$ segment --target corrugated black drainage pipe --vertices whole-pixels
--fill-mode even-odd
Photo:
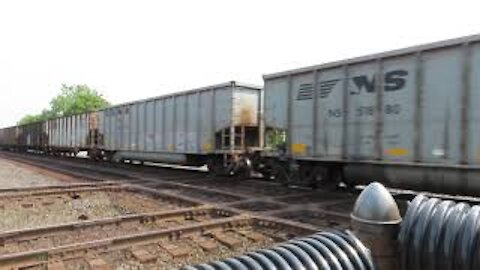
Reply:
[[[402,269],[423,269],[430,270],[434,269],[443,270],[469,270],[480,269],[480,206],[471,206],[465,203],[458,203],[448,200],[441,200],[434,198],[429,198],[423,195],[418,195],[409,205],[399,236],[399,240],[401,251],[401,261]]]
[[[349,231],[342,232],[336,231],[322,232],[306,237],[294,239],[280,244],[268,249],[263,249],[248,253],[241,256],[199,265],[183,267],[182,270],[292,270],[377,270],[370,252],[354,234]]]

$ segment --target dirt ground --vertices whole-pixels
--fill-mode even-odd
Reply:
[[[68,194],[59,195],[37,196],[32,196],[19,199],[6,199],[0,198],[0,232],[29,228],[33,228],[89,220],[93,220],[116,216],[174,209],[178,207],[168,202],[160,202],[131,193],[121,192],[116,191],[114,192],[92,192],[78,195],[78,197],[72,198]]]
[[[63,181],[58,180],[50,176],[46,175],[30,169],[26,166],[22,166],[16,163],[0,158],[0,190],[3,189],[25,187],[41,186],[54,185],[58,185],[67,184]]]

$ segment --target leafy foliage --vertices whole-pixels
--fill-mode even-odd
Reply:
[[[50,104],[51,108],[51,112],[56,116],[67,116],[81,113],[94,110],[102,109],[110,105],[108,101],[100,94],[96,90],[91,88],[86,85],[78,85],[68,86],[64,84],[61,89],[61,94],[51,100]]]
[[[40,114],[36,115],[26,115],[16,124],[21,125],[37,122],[45,121],[52,118],[55,118],[55,116],[50,110],[44,109]]]
[[[95,90],[86,85],[72,85],[70,86],[63,84],[61,89],[61,93],[55,97],[50,102],[50,109],[44,109],[39,115],[26,115],[17,123],[20,125],[42,121],[58,117],[67,116],[102,109],[109,106],[110,104],[104,97]]]
[[[41,114],[37,115],[32,115],[28,114],[23,117],[16,123],[19,125],[23,125],[25,124],[37,122],[44,121],[44,120],[41,116]]]
[[[271,129],[266,131],[266,145],[275,149],[285,149],[286,147],[286,137],[287,135],[285,130],[277,129]]]

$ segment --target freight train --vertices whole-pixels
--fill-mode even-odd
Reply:
[[[53,119],[47,121],[0,129],[0,147],[8,150],[37,152],[46,154],[76,156],[80,151],[88,152],[88,156],[93,159],[119,162],[128,161],[147,161],[196,166],[208,165],[209,170],[217,174],[231,174],[242,175],[245,166],[241,166],[246,160],[241,158],[245,149],[254,149],[260,146],[259,124],[260,120],[261,87],[231,81],[227,83],[209,86],[164,96],[118,105],[97,111]]]
[[[390,186],[462,194],[480,194],[480,107],[480,35],[471,36],[273,74],[264,75],[264,88],[234,82],[206,87],[172,95],[115,106],[104,110],[50,120],[46,122],[8,128],[0,130],[0,146],[5,149],[40,152],[50,154],[74,154],[86,150],[93,159],[120,161],[129,160],[163,162],[198,166],[206,164],[214,174],[248,175],[254,170],[265,177],[280,181],[330,186],[342,182],[347,185],[366,184],[373,181],[380,181]]]

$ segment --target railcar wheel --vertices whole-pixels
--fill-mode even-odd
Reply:
[[[209,176],[212,177],[224,176],[227,174],[222,162],[220,160],[213,158],[212,158],[207,161],[207,167],[209,172]]]
[[[248,158],[244,157],[243,157],[238,163],[234,171],[234,176],[236,180],[246,180],[250,178],[251,178],[253,169],[252,168],[252,163]]]
[[[309,164],[301,164],[299,167],[298,172],[299,176],[299,180],[302,185],[307,185],[312,188],[315,189],[319,186],[316,180],[317,176],[317,167],[315,167]]]
[[[325,184],[326,188],[331,190],[336,189],[338,188],[340,183],[342,183],[344,179],[342,169],[340,168],[333,167],[328,170],[327,181]]]
[[[274,162],[272,168],[272,174],[275,180],[276,181],[281,184],[285,186],[288,186],[290,181],[290,177],[289,172],[287,165],[283,166],[279,163],[278,162]]]
[[[335,167],[318,166],[310,165],[301,165],[299,170],[300,178],[301,182],[307,185],[313,189],[321,188],[322,189],[331,190],[335,189],[342,180],[342,174],[340,169]]]

